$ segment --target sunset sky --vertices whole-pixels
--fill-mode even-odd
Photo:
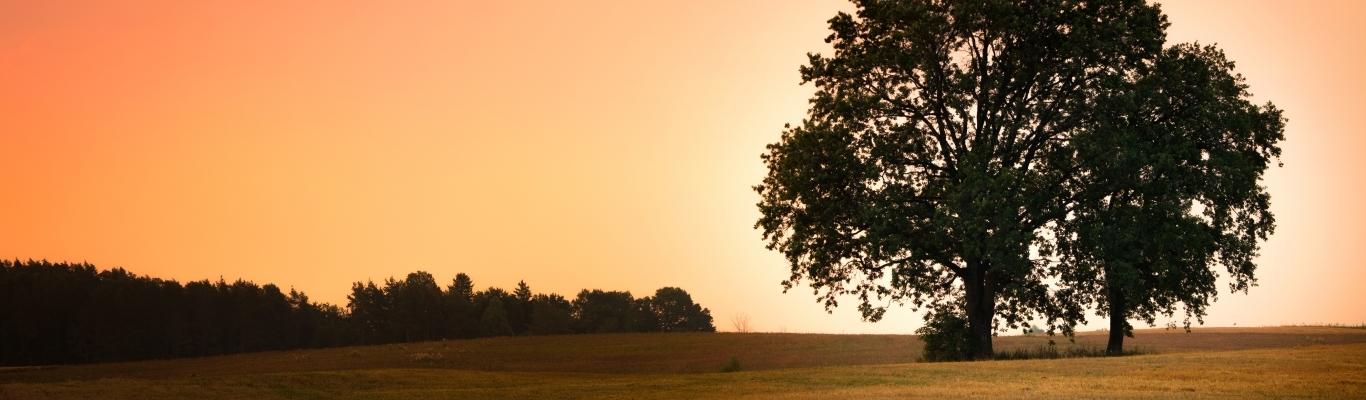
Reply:
[[[895,308],[880,324],[861,323],[851,302],[828,316],[807,288],[783,294],[779,282],[790,274],[781,254],[766,250],[755,223],[764,145],[778,140],[783,123],[800,123],[813,88],[801,85],[797,70],[808,52],[828,52],[826,19],[853,6],[843,1],[243,1],[0,1],[0,258],[81,262],[179,281],[238,278],[300,289],[314,299],[345,305],[350,283],[428,270],[444,285],[460,271],[472,275],[477,287],[512,287],[523,279],[536,291],[572,296],[581,288],[628,290],[641,297],[662,286],[682,286],[728,330],[730,316],[746,312],[760,331],[907,333],[922,325],[918,314]],[[1289,118],[1283,159],[1266,176],[1279,226],[1259,257],[1258,282],[1249,295],[1222,293],[1205,321],[1212,326],[1366,322],[1366,76],[1366,1],[1162,1],[1171,22],[1168,41],[1216,44],[1235,62],[1258,102],[1273,101]]]

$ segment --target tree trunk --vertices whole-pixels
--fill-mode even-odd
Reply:
[[[1123,355],[1123,343],[1125,335],[1128,331],[1126,306],[1127,307],[1125,295],[1120,289],[1113,288],[1108,291],[1108,295],[1110,324],[1109,339],[1106,352],[1108,356],[1116,356]]]
[[[995,282],[986,271],[986,265],[982,263],[969,261],[967,267],[968,276],[965,280],[966,312],[969,322],[969,328],[972,334],[973,342],[974,360],[992,360],[994,356],[992,345],[992,326],[994,318]]]

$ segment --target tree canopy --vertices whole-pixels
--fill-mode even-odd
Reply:
[[[1167,48],[1154,63],[1120,89],[1101,95],[1089,131],[1077,137],[1079,196],[1070,218],[1057,226],[1061,306],[1070,308],[1063,316],[1068,325],[1084,321],[1082,307],[1091,304],[1111,318],[1109,352],[1121,355],[1123,338],[1131,331],[1130,319],[1142,320],[1153,326],[1158,315],[1175,316],[1178,305],[1184,309],[1186,329],[1192,317],[1201,320],[1211,299],[1217,294],[1215,273],[1209,266],[1220,263],[1229,274],[1231,291],[1245,291],[1255,283],[1253,262],[1259,243],[1274,230],[1274,218],[1269,209],[1269,195],[1257,184],[1272,158],[1281,154],[1277,144],[1283,137],[1284,119],[1274,105],[1252,105],[1241,77],[1232,72],[1233,66],[1216,47],[1182,44]]]
[[[933,305],[960,304],[970,327],[976,357],[990,357],[992,332],[1023,327],[1027,320],[1040,316],[1065,329],[1080,321],[1077,303],[1096,291],[1078,283],[1063,293],[1047,282],[1063,274],[1050,250],[1090,252],[1067,236],[1083,228],[1073,222],[1097,201],[1097,185],[1130,185],[1134,182],[1108,181],[1084,160],[1104,146],[1080,147],[1079,140],[1089,136],[1097,143],[1120,129],[1106,129],[1096,122],[1103,112],[1143,119],[1149,115],[1123,114],[1122,99],[1135,99],[1140,80],[1164,55],[1166,19],[1157,6],[1138,0],[1073,1],[1069,0],[856,0],[857,14],[840,13],[829,21],[834,56],[811,55],[800,71],[803,82],[816,85],[808,116],[799,126],[787,128],[763,157],[769,173],[757,189],[762,216],[757,224],[772,248],[785,254],[792,272],[784,287],[790,290],[806,280],[828,309],[838,306],[839,296],[855,295],[865,320],[878,321],[891,304]],[[1228,198],[1266,198],[1255,184],[1259,169],[1250,188],[1240,180]],[[1255,146],[1233,137],[1223,144]],[[1226,250],[1228,260],[1247,260]],[[1186,134],[1175,128],[1160,135]],[[1202,129],[1197,123],[1182,129]]]
[[[654,296],[647,299],[650,309],[655,316],[660,329],[665,332],[714,332],[713,319],[709,310],[693,302],[691,296],[682,289],[674,287],[665,287],[657,290]]]

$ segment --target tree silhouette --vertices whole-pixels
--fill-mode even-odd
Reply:
[[[626,332],[631,331],[636,309],[633,296],[628,292],[593,290],[583,289],[572,302],[577,321],[576,332],[581,333],[603,333]]]
[[[408,342],[440,339],[446,325],[446,311],[442,292],[431,274],[421,271],[409,273],[405,279],[397,281],[390,280],[385,290],[387,296],[392,297],[393,317],[403,341]]]
[[[348,307],[350,311],[351,321],[358,332],[360,343],[367,344],[388,343],[390,334],[390,320],[388,299],[383,291],[376,286],[371,280],[365,283],[355,282],[352,287],[352,294],[348,296]]]
[[[513,326],[514,332],[519,335],[528,331],[533,322],[534,306],[533,301],[534,295],[527,284],[523,281],[519,281],[517,287],[512,294],[516,300],[516,306],[513,311],[519,313],[517,325]]]
[[[1084,322],[1084,305],[1093,304],[1110,318],[1110,336],[1107,351],[1115,356],[1123,353],[1123,338],[1132,333],[1128,319],[1140,319],[1153,326],[1157,315],[1174,316],[1179,304],[1184,310],[1187,330],[1193,317],[1200,321],[1211,298],[1216,295],[1214,264],[1222,264],[1230,275],[1232,291],[1246,291],[1254,282],[1255,258],[1259,239],[1263,240],[1274,230],[1274,219],[1269,209],[1269,196],[1258,183],[1272,158],[1281,154],[1276,142],[1283,139],[1284,119],[1271,103],[1260,107],[1250,103],[1241,77],[1232,73],[1233,64],[1216,48],[1184,43],[1168,49],[1123,90],[1101,96],[1090,132],[1078,136],[1080,197],[1071,219],[1058,225],[1060,265],[1058,269],[1064,288],[1060,293],[1069,309],[1062,318],[1070,324]]]
[[[533,314],[529,331],[535,335],[552,335],[573,333],[574,324],[573,309],[570,302],[558,294],[540,295],[533,297]]]
[[[1059,315],[1046,287],[1047,263],[1031,255],[1031,247],[1050,243],[1045,231],[1065,218],[1076,200],[1068,186],[1077,177],[1071,140],[1084,129],[1095,108],[1093,99],[1119,77],[1131,75],[1161,52],[1166,23],[1158,8],[1137,0],[1068,1],[1064,0],[996,1],[856,0],[857,15],[840,13],[829,22],[834,56],[809,55],[809,65],[800,68],[803,80],[817,86],[808,116],[799,127],[787,129],[763,158],[770,172],[756,189],[761,196],[759,222],[770,247],[785,254],[792,272],[784,287],[790,289],[807,280],[828,310],[838,305],[837,296],[855,295],[865,320],[879,321],[889,303],[940,304],[955,301],[960,292],[976,358],[991,358],[993,331],[1023,327],[1033,315]]]
[[[480,335],[480,331],[477,317],[482,315],[482,310],[476,310],[474,302],[474,288],[472,280],[469,276],[463,273],[458,273],[445,293],[447,301],[448,317],[447,324],[453,331],[451,336],[457,338],[472,338]]]
[[[715,329],[710,311],[693,302],[691,296],[682,289],[674,287],[665,287],[657,290],[651,301],[650,308],[657,317],[660,329],[665,332],[714,332]]]
[[[523,281],[513,293],[492,287],[476,294],[469,275],[458,274],[444,292],[438,288],[432,275],[418,270],[401,279],[387,278],[382,288],[371,281],[353,283],[346,307],[314,302],[304,293],[291,288],[287,293],[274,284],[258,285],[249,281],[202,280],[185,283],[142,276],[117,268],[99,272],[90,264],[0,260],[0,365],[29,365],[123,361],[223,355],[249,352],[521,334],[568,334],[580,325],[595,327],[588,332],[638,332],[659,330],[658,316],[651,310],[652,298],[633,299],[628,292],[595,291],[576,305],[558,295],[533,294]],[[573,313],[590,309],[585,315],[601,317],[582,324]],[[513,327],[516,319],[521,319],[522,332]]]

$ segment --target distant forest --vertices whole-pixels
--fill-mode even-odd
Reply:
[[[402,279],[387,278],[382,284],[354,282],[346,307],[310,301],[304,293],[240,280],[234,282],[201,280],[186,283],[132,274],[122,268],[100,271],[88,263],[78,264],[0,260],[0,366],[66,364],[196,357],[266,351],[518,335],[541,335],[628,332],[715,332],[710,311],[693,302],[690,295],[680,288],[663,287],[650,296],[635,299],[630,292],[583,290],[572,300],[556,294],[534,294],[523,281],[512,292],[493,287],[477,292],[470,277],[461,272],[443,289],[430,273],[417,271]]]

